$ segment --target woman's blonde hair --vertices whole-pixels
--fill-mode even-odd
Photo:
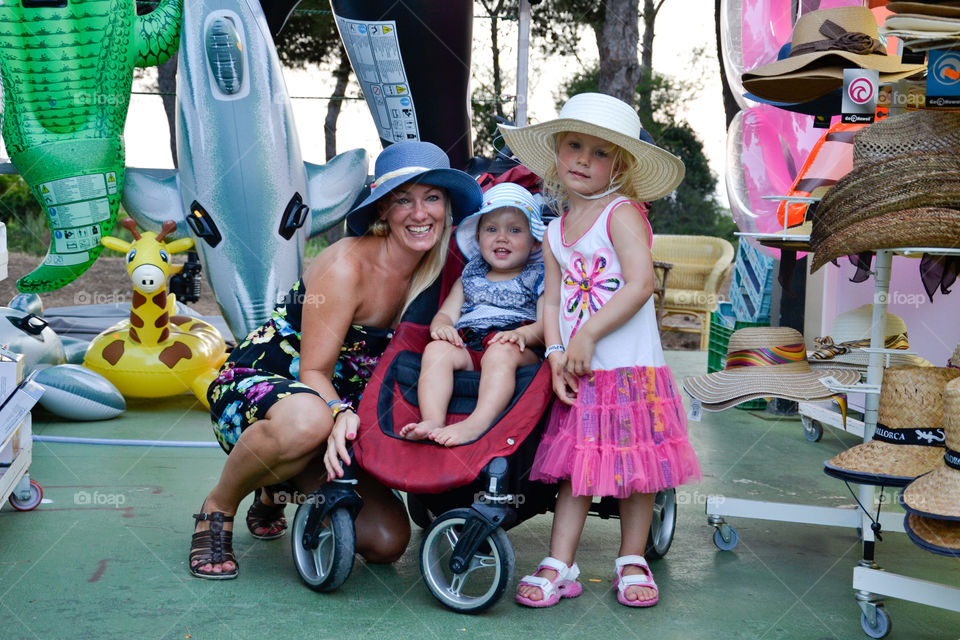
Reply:
[[[450,195],[446,189],[441,187],[445,198],[445,206],[444,227],[439,240],[421,259],[413,274],[409,283],[406,297],[397,318],[401,318],[415,298],[432,285],[442,271],[447,256],[452,233],[452,207]],[[380,211],[381,217],[389,206],[385,204]],[[385,197],[384,202],[389,201]]]
[[[636,158],[630,153],[618,145],[611,143],[612,148],[613,162],[609,187],[616,187],[616,192],[635,201],[640,202],[642,198],[633,186],[633,181],[620,179],[623,176],[627,176],[639,170]],[[555,162],[548,169],[542,177],[542,192],[549,206],[559,215],[565,211],[569,203],[569,194],[560,179]],[[556,158],[557,150],[561,141],[569,132],[564,131],[555,133],[553,143]]]

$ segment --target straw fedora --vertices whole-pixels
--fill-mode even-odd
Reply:
[[[694,398],[700,400],[705,410],[719,411],[751,399],[767,397],[777,397],[800,401],[827,399],[834,395],[819,379],[830,375],[844,386],[859,381],[860,373],[849,369],[822,369],[814,371],[807,362],[803,336],[796,330],[785,327],[748,327],[734,331],[729,340],[725,368],[718,372],[685,378],[682,383],[687,393]]]
[[[466,218],[458,225],[455,236],[459,249],[468,260],[472,260],[481,255],[477,237],[477,231],[480,218],[485,214],[504,207],[517,209],[527,217],[531,234],[536,241],[541,242],[546,228],[542,219],[542,206],[540,198],[531,193],[521,186],[513,183],[505,182],[490,187],[483,195],[483,201],[480,209]],[[542,259],[542,253],[538,250],[531,252],[531,259]]]
[[[902,493],[902,504],[908,512],[931,518],[960,521],[960,379],[954,379],[946,385],[943,394],[943,430],[945,448],[942,452],[941,464],[928,473],[918,478],[905,487]]]
[[[869,361],[869,353],[861,349],[870,347],[870,338],[873,320],[873,304],[866,304],[837,315],[832,324],[830,335],[815,338],[816,349],[808,355],[811,365],[815,369],[825,366],[830,367],[839,365],[856,367],[865,371]],[[883,333],[885,337],[884,348],[894,350],[910,350],[906,324],[901,317],[887,311],[885,320]],[[889,356],[889,366],[932,366],[929,362],[913,354],[891,354],[883,359],[885,367]]]
[[[409,141],[390,145],[380,153],[375,162],[374,179],[370,186],[370,194],[346,216],[347,227],[356,235],[363,235],[377,216],[377,202],[395,188],[410,182],[430,185],[445,188],[449,194],[454,224],[478,208],[482,199],[482,191],[475,179],[465,172],[451,168],[448,156],[437,146],[429,142]]]
[[[960,558],[960,522],[924,517],[910,512],[904,519],[904,528],[908,536],[915,544],[928,551],[942,555]]]
[[[902,486],[937,466],[943,455],[944,390],[948,382],[960,376],[960,370],[943,367],[904,367],[889,367],[885,370],[879,404],[877,428],[872,440],[855,446],[840,453],[824,463],[824,470],[828,475],[862,484],[874,484],[890,486]]]
[[[638,161],[635,170],[625,177],[644,201],[654,200],[673,192],[683,179],[685,169],[682,161],[667,151],[640,139],[644,134],[639,117],[632,107],[619,99],[601,93],[581,93],[572,97],[564,104],[557,119],[525,127],[499,126],[505,140],[518,159],[533,172],[542,177],[552,168],[556,167],[556,133],[575,132],[594,136],[615,144],[630,153]]]
[[[801,16],[795,24],[791,39],[790,56],[744,73],[742,77],[745,90],[769,100],[788,102],[801,102],[815,99],[843,86],[843,68],[877,69],[881,82],[889,82],[921,72],[926,66],[922,64],[903,64],[899,56],[888,56],[879,38],[877,25],[872,12],[867,7],[838,7],[812,11]]]

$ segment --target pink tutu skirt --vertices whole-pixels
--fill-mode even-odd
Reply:
[[[555,401],[531,470],[530,479],[553,483],[565,478],[571,481],[573,495],[627,497],[634,493],[652,493],[701,478],[700,469],[687,435],[687,424],[680,397],[669,367],[636,367],[594,371],[592,375],[580,378],[577,402],[572,406]]]

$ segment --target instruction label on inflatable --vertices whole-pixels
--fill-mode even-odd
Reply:
[[[401,55],[395,21],[381,21],[371,22],[335,17],[347,53],[377,127],[379,135],[382,139],[395,142],[420,139],[413,99]]]
[[[109,219],[111,214],[110,204],[107,196],[117,193],[117,178],[115,172],[76,176],[42,183],[36,187],[38,195],[47,208],[49,222],[51,229],[51,241],[56,253],[49,253],[44,262],[58,266],[69,266],[83,263],[89,258],[88,251],[99,246],[101,234],[98,223]]]

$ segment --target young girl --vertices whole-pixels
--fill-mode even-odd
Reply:
[[[557,201],[562,217],[551,222],[544,239],[545,285],[543,317],[547,356],[552,370],[554,391],[558,395],[531,471],[531,479],[560,483],[550,543],[550,555],[541,562],[535,575],[523,577],[515,600],[526,606],[545,607],[582,593],[575,553],[592,497],[611,495],[619,499],[621,538],[614,579],[620,604],[635,607],[652,606],[659,601],[658,588],[644,556],[655,493],[699,477],[699,467],[688,438],[681,398],[661,350],[652,293],[654,279],[651,253],[652,233],[640,204],[671,193],[683,178],[684,168],[681,160],[642,139],[640,119],[630,106],[608,95],[585,93],[570,98],[557,120],[522,128],[500,127],[507,143],[521,161],[544,180],[545,193]]]
[[[430,439],[445,446],[455,446],[473,441],[487,431],[513,397],[516,368],[538,362],[542,351],[526,348],[530,345],[543,346],[543,333],[538,321],[538,301],[545,285],[540,246],[544,229],[538,200],[524,188],[512,183],[503,183],[490,188],[484,195],[483,207],[458,225],[456,236],[461,251],[469,261],[431,322],[430,331],[433,340],[424,351],[418,388],[418,399],[422,421],[404,426],[399,435],[411,439]],[[454,370],[481,370],[477,407],[465,420],[450,425],[444,423],[453,388]]]

